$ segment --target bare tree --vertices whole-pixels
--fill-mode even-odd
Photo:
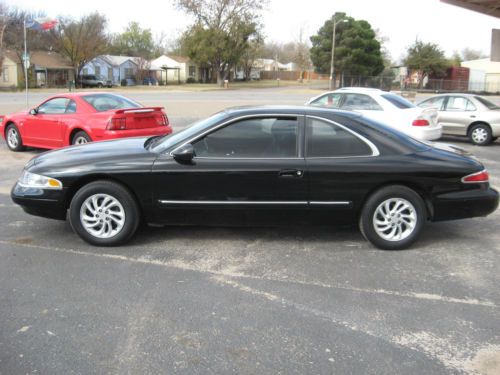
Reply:
[[[66,18],[59,19],[59,24],[56,30],[51,33],[56,43],[56,48],[63,54],[68,57],[74,67],[75,77],[79,76],[83,66],[94,58],[105,52],[108,44],[108,36],[106,32],[106,26],[107,22],[106,17],[96,12],[84,16],[77,20]]]

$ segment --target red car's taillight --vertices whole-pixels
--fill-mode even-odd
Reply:
[[[162,117],[157,118],[158,124],[161,126],[167,126],[169,125],[169,121],[167,115],[162,113],[161,116]]]
[[[412,124],[412,126],[428,126],[431,124],[425,119],[415,119]]]
[[[486,169],[479,172],[474,173],[466,176],[461,179],[462,183],[485,183],[489,182],[489,175]]]
[[[114,118],[114,117],[110,119],[107,126],[107,130],[126,130],[127,128],[127,122],[125,117],[118,118]]]

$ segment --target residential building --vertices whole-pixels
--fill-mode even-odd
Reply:
[[[174,55],[163,55],[150,62],[149,70],[161,84],[188,82],[188,80],[198,81],[204,79],[202,78],[209,79],[205,69],[201,69],[187,57]]]
[[[113,85],[120,85],[123,79],[128,80],[128,84],[132,83],[136,78],[139,68],[148,70],[149,64],[146,60],[137,57],[127,56],[105,55],[100,55],[85,64],[81,72],[82,75],[95,75],[111,81]]]
[[[484,91],[493,93],[500,92],[500,62],[493,61],[489,58],[484,58],[475,60],[465,61],[461,63],[461,67],[466,67],[470,69],[469,90],[474,91]]]

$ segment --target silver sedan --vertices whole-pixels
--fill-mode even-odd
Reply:
[[[443,94],[434,96],[419,103],[418,106],[423,108],[434,107],[438,109],[438,123],[442,125],[442,135],[450,135],[467,136],[472,144],[479,145],[486,145],[497,139],[500,135],[500,107],[483,97],[471,94]]]

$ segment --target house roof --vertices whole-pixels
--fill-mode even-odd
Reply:
[[[171,59],[179,63],[186,63],[190,61],[189,57],[185,56],[173,55],[168,55]]]
[[[50,69],[73,69],[70,61],[62,55],[58,53],[50,51],[30,51],[30,63],[39,67]]]
[[[136,64],[137,57],[129,56],[108,55],[101,55],[97,57],[100,58],[110,65],[113,66],[119,66],[128,61],[130,61]]]
[[[4,56],[8,58],[13,62],[17,64],[21,63],[21,61],[18,55],[14,51],[8,50],[4,50],[3,53]]]

